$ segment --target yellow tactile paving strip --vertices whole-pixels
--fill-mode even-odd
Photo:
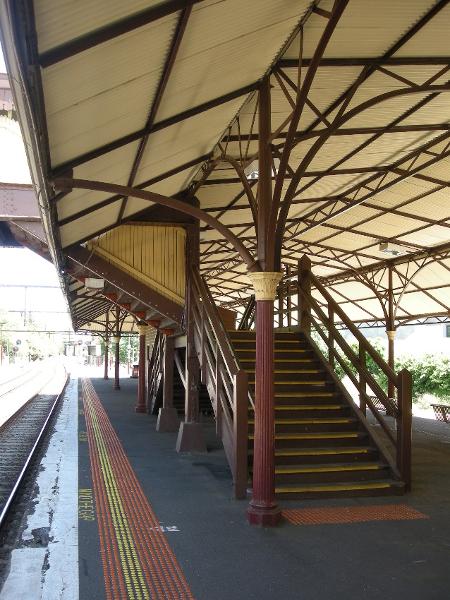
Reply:
[[[192,594],[175,556],[171,550],[155,516],[127,458],[119,440],[90,381],[83,378],[82,385],[84,409],[87,428],[94,494],[97,509],[99,534],[107,600],[141,600],[166,599],[193,600]]]
[[[283,513],[284,518],[294,525],[307,525],[340,524],[379,521],[406,520],[426,519],[430,517],[405,504],[391,504],[389,505],[356,506],[344,507],[322,507],[284,510]]]

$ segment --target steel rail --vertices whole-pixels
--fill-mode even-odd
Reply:
[[[60,400],[64,393],[69,379],[69,376],[66,371],[66,378],[63,387],[55,399],[51,406],[47,416],[30,451],[20,472],[0,514],[0,530],[2,529],[7,516],[15,498],[19,488],[27,472],[31,462],[35,456],[40,445],[41,440],[46,432],[51,419]],[[9,419],[8,423],[21,412],[26,405],[33,399],[31,398],[26,404],[20,407],[13,417]]]

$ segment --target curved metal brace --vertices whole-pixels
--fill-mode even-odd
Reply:
[[[370,99],[355,107],[344,115],[323,132],[306,154],[292,178],[287,190],[278,216],[275,239],[275,253],[277,264],[280,260],[282,242],[286,221],[293,197],[300,181],[307,168],[322,146],[327,142],[331,135],[351,119],[368,109],[385,101],[405,95],[421,93],[435,93],[450,92],[450,84],[444,84],[440,85],[432,85],[418,86],[414,88],[400,89],[395,89]]]
[[[64,177],[54,178],[52,184],[59,189],[70,189],[74,188],[98,191],[114,194],[124,195],[137,198],[150,202],[163,205],[193,217],[204,222],[222,234],[225,238],[235,249],[239,254],[246,265],[249,271],[257,271],[261,270],[260,265],[255,261],[253,257],[241,241],[223,224],[215,218],[196,207],[187,204],[183,201],[161,195],[154,192],[139,190],[131,187],[108,183],[81,179],[75,179]]]
[[[401,301],[406,291],[406,290],[413,281],[417,274],[424,268],[433,262],[434,257],[425,258],[423,264],[419,266],[415,272],[408,278],[407,278],[402,291],[399,296],[395,302],[393,317],[394,322],[395,322],[397,314],[398,309]]]
[[[329,42],[349,1],[350,0],[337,0],[334,5],[332,14],[325,28],[319,41],[310,64],[304,81],[298,97],[296,107],[293,112],[280,162],[278,173],[276,179],[273,196],[269,225],[269,232],[275,228],[284,180],[288,166],[289,157],[296,134],[299,122],[310,90],[324,53]]]
[[[234,158],[230,156],[225,154],[212,161],[217,164],[221,161],[229,163],[235,170],[237,174],[240,179],[243,186],[248,199],[252,214],[255,226],[255,230],[257,231],[257,202],[252,189],[250,185],[243,169],[239,162]]]

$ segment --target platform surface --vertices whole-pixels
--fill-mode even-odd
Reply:
[[[296,518],[287,519],[276,529],[262,529],[249,526],[245,520],[246,501],[232,500],[231,477],[220,443],[215,439],[213,423],[204,423],[209,452],[203,455],[179,455],[175,451],[176,434],[160,434],[155,431],[156,417],[134,412],[137,392],[137,380],[122,379],[120,392],[112,390],[112,382],[93,378],[92,383],[96,398],[86,405],[80,382],[78,396],[72,392],[64,401],[72,406],[77,402],[78,425],[78,496],[69,500],[74,506],[78,502],[78,560],[79,596],[76,586],[55,596],[64,600],[114,600],[121,598],[193,598],[197,600],[270,599],[302,600],[407,598],[411,600],[444,600],[450,596],[450,426],[422,419],[414,419],[413,492],[405,497],[369,498],[292,502],[282,505]],[[109,473],[103,499],[98,500],[100,473]],[[305,521],[305,510],[312,511],[312,519]],[[105,551],[113,559],[105,567]],[[50,569],[58,569],[58,564],[51,564]],[[95,442],[97,458],[92,455]],[[30,600],[43,597],[30,595]]]

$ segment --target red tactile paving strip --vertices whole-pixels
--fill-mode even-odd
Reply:
[[[393,504],[389,505],[336,507],[322,507],[299,509],[284,510],[283,515],[286,520],[295,525],[343,524],[364,522],[379,521],[405,520],[428,519],[428,516],[405,504]]]
[[[107,600],[193,600],[192,594],[175,556],[169,546],[158,521],[137,479],[118,438],[90,381],[85,378],[82,382],[84,410],[87,428],[92,475]]]

